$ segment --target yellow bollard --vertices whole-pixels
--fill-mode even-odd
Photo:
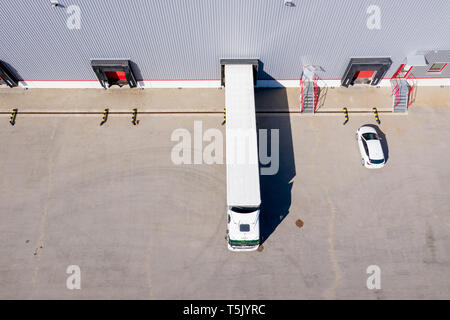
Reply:
[[[137,110],[138,109],[134,108],[132,114],[132,118],[131,123],[132,121],[133,125],[137,125],[138,124],[137,119]]]
[[[109,110],[107,107],[104,111],[102,121],[100,124],[101,127],[104,123],[106,123],[108,117],[109,111]]]
[[[345,121],[343,124],[344,125],[349,121],[348,112],[347,108],[343,108],[344,111]]]
[[[222,124],[223,126],[226,122],[226,108],[224,108],[224,118]]]
[[[226,108],[224,108],[224,123],[226,120]]]
[[[12,126],[16,125],[15,124],[18,110],[19,109],[15,108],[12,111],[11,116],[9,121]]]
[[[381,122],[378,115],[377,108],[373,108],[374,116],[375,114],[375,119],[378,124],[382,123]]]

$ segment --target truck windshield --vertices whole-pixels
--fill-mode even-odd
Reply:
[[[231,209],[233,212],[240,213],[251,213],[256,211],[260,208],[254,207],[231,207]]]
[[[259,245],[259,240],[231,240],[230,238],[229,242],[231,246],[236,247],[254,247]]]

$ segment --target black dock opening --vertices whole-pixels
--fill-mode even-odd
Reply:
[[[0,60],[0,85],[4,85],[5,84],[10,87],[14,87],[18,86],[18,80],[10,71],[4,62]]]
[[[350,62],[347,68],[341,81],[341,86],[347,87],[356,83],[364,83],[369,84],[373,86],[378,85],[379,82],[384,76],[392,64],[392,60],[389,58],[351,58]]]
[[[242,64],[247,65],[249,64],[253,66],[253,79],[254,85],[256,85],[258,76],[259,60],[260,59],[220,59],[221,73],[221,86],[225,86],[225,73],[224,69],[225,65],[230,64]]]
[[[124,85],[128,85],[132,88],[137,86],[137,82],[130,66],[129,60],[91,60],[91,65],[98,79],[102,86],[106,89],[114,85],[118,85],[120,88]]]

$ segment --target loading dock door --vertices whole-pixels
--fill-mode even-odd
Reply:
[[[359,71],[356,73],[355,74],[355,78],[372,78],[372,77],[375,72],[375,70],[368,70],[366,71]]]
[[[392,63],[391,58],[351,58],[350,61],[342,78],[341,83],[342,86],[347,87],[356,83],[360,83],[360,81],[355,81],[358,79],[366,79],[368,84],[373,86],[378,85],[379,81],[381,81]],[[365,83],[363,80],[361,83]]]
[[[228,65],[248,65],[252,66],[252,74],[253,84],[256,85],[258,76],[259,60],[257,59],[222,59],[220,60],[221,68],[221,85],[225,87],[225,80],[226,82],[225,73],[225,66]]]
[[[373,78],[373,77],[376,72],[375,70],[360,70],[362,71],[357,71],[354,76],[352,83],[357,84],[369,84],[372,82]]]
[[[10,87],[15,87],[18,85],[18,81],[10,71],[6,65],[5,63],[0,60],[0,85],[5,84],[9,86]]]
[[[91,60],[91,65],[101,85],[106,89],[113,85],[117,85],[121,87],[128,84],[132,88],[137,86],[137,82],[130,66],[129,60]]]

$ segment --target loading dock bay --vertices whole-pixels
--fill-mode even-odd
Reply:
[[[276,195],[267,209],[273,226],[261,252],[239,254],[228,252],[224,238],[226,227],[225,202],[226,196],[225,165],[173,165],[170,159],[172,131],[178,128],[192,129],[194,120],[203,120],[203,128],[217,128],[223,131],[221,114],[201,115],[140,115],[140,126],[131,126],[129,117],[110,117],[103,127],[98,126],[102,115],[85,117],[19,116],[14,127],[8,124],[8,114],[0,117],[1,172],[0,194],[0,298],[127,299],[311,299],[345,298],[356,299],[430,298],[448,299],[450,295],[450,175],[449,164],[450,108],[415,106],[408,116],[382,115],[380,128],[385,134],[389,149],[389,158],[385,169],[370,172],[361,166],[354,134],[358,127],[366,123],[376,124],[373,114],[350,114],[350,121],[343,127],[343,115],[315,116],[260,114],[257,119],[259,128],[280,128],[281,147],[280,174],[266,181],[262,196]],[[82,290],[66,290],[66,267],[79,264],[82,275]],[[366,269],[370,264],[381,267],[382,290],[368,290]],[[300,229],[295,225],[298,219],[304,223]],[[280,211],[285,215],[278,223]]]

